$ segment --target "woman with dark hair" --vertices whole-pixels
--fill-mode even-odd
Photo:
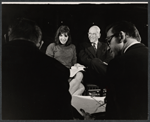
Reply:
[[[54,43],[52,43],[47,47],[46,54],[49,56],[54,58],[59,61],[68,68],[72,68],[70,67],[73,66],[76,62],[77,61],[76,52],[75,46],[71,43],[71,39],[70,30],[68,26],[65,26],[63,25],[59,27],[56,33],[55,39]]]
[[[46,50],[46,54],[49,56],[54,58],[60,62],[65,66],[70,69],[71,69],[72,66],[78,66],[80,65],[75,63],[77,63],[76,50],[75,45],[72,44],[71,36],[69,27],[64,25],[63,25],[59,27],[56,33],[55,37],[55,41],[49,45],[48,46]],[[84,86],[81,83],[83,76],[84,75],[80,72],[78,72],[75,77],[70,83],[70,88],[69,90],[71,94],[82,94],[84,90]]]

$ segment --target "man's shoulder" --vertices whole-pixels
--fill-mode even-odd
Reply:
[[[39,61],[44,62],[48,64],[50,63],[50,62],[54,62],[55,59],[51,57],[40,51],[38,51],[37,54],[38,54],[37,57],[39,60]],[[48,62],[49,62],[49,63],[48,63]]]
[[[138,43],[133,45],[132,44],[131,49],[134,48],[138,50],[143,50],[148,51],[148,47],[147,47],[142,43]]]
[[[52,70],[57,72],[61,70],[65,72],[67,72],[67,68],[58,61],[57,60],[53,58],[48,56],[42,52],[37,53],[40,54],[36,57],[40,60],[38,62],[40,66],[38,67],[42,67],[40,68],[45,70],[46,69]]]

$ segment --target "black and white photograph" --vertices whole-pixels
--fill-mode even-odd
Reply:
[[[1,104],[1,120],[149,120],[148,103],[148,2],[90,2],[1,2],[1,38],[1,75],[1,87],[2,91]]]

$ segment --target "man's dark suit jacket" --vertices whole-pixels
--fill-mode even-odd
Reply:
[[[107,46],[108,47],[106,43],[102,42],[99,41],[97,46],[97,50],[96,53],[93,47],[90,42],[85,42],[82,44],[81,45],[79,55],[79,62],[87,67],[88,67],[86,72],[85,75],[84,79],[85,84],[88,83],[96,84],[97,85],[102,88],[105,87],[105,75],[107,67],[108,66],[103,63],[104,62],[108,63],[113,57],[110,51],[107,50]]]
[[[39,49],[31,42],[23,40],[15,40],[10,42],[3,46],[2,55],[2,119],[17,120],[19,119],[24,120],[32,120],[61,119],[72,119],[71,106],[71,97],[68,91],[69,87],[68,81],[69,75],[69,70],[60,63],[54,59],[49,57],[43,53],[39,51]]]
[[[147,119],[148,117],[148,49],[142,44],[135,44],[128,48],[126,52],[122,55],[121,56],[116,58],[111,61],[110,62],[108,66],[107,76],[108,80],[107,97],[106,95],[107,100],[107,104],[106,109],[108,119]]]
[[[103,62],[109,63],[108,62],[112,59],[112,55],[108,50],[107,52],[107,47],[108,47],[106,43],[102,42],[99,41],[97,46],[97,50],[96,54],[95,51],[93,47],[90,42],[85,42],[82,44],[81,45],[79,55],[80,62],[84,65],[88,67],[90,67],[91,63],[91,60],[95,58],[97,58],[101,60]]]

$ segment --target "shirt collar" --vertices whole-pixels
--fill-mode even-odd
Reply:
[[[94,43],[95,43],[96,49],[98,44],[98,39],[96,42],[91,42]]]
[[[139,43],[141,42],[135,42],[131,43],[129,46],[128,45],[124,51],[124,54],[126,52],[128,48],[135,44]]]

